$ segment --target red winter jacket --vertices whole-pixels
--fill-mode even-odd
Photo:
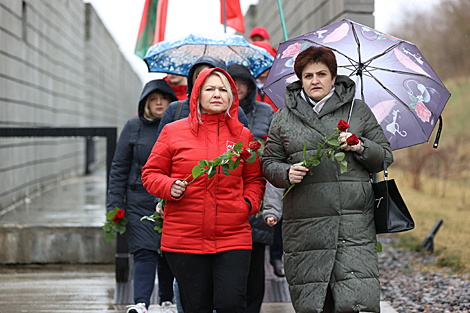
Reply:
[[[175,93],[178,99],[178,100],[182,101],[186,99],[187,99],[187,85],[172,85],[167,77],[162,78],[168,83]]]
[[[201,160],[210,160],[226,152],[232,144],[242,141],[245,148],[254,138],[250,131],[238,121],[238,96],[236,92],[228,117],[225,113],[215,114],[201,114],[202,125],[197,122],[197,100],[200,89],[207,76],[216,69],[202,71],[196,81],[191,96],[189,117],[165,125],[143,170],[142,179],[147,191],[159,198],[166,199],[161,247],[163,251],[183,253],[208,254],[237,249],[251,249],[252,244],[251,229],[249,222],[249,214],[257,214],[265,188],[265,183],[260,166],[259,158],[253,163],[241,161],[239,167],[227,176],[219,170],[216,175],[209,179],[204,174],[188,186],[180,198],[173,198],[170,193],[171,187],[176,180],[183,180],[190,175],[194,166]],[[237,89],[230,76],[223,70],[217,69],[228,77],[233,90]],[[244,197],[250,201],[252,208],[251,213]]]

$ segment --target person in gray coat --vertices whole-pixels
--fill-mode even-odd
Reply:
[[[136,305],[129,308],[128,312],[142,313],[148,308],[155,281],[155,273],[158,267],[160,305],[169,303],[173,298],[173,275],[165,260],[160,255],[159,250],[160,234],[154,230],[152,223],[142,223],[139,219],[143,216],[148,216],[153,214],[155,210],[155,197],[147,192],[143,185],[141,177],[142,168],[145,164],[156,141],[158,126],[163,115],[170,102],[178,100],[169,84],[164,79],[156,79],[148,82],[144,87],[138,105],[138,115],[128,120],[123,129],[119,138],[111,167],[107,203],[107,210],[114,210],[115,207],[124,208],[126,217],[129,221],[126,227],[129,248],[129,252],[133,254],[134,264],[134,300]]]
[[[294,67],[296,75],[300,80],[287,85],[285,92],[285,106],[278,111],[273,119],[262,159],[264,176],[276,187],[288,188],[292,184],[296,184],[283,200],[283,236],[285,256],[285,271],[295,312],[380,312],[380,289],[374,218],[374,194],[368,175],[383,170],[384,156],[389,166],[393,161],[390,145],[370,108],[362,101],[355,98],[355,83],[346,76],[337,75],[337,65],[335,55],[330,49],[322,47],[309,47],[297,56]],[[303,146],[307,142],[307,158],[316,152],[318,143],[323,143],[325,136],[333,133],[341,119],[349,122],[349,130],[341,133],[339,138],[347,163],[347,172],[341,174],[338,163],[324,157],[319,165],[309,168],[293,165],[303,160]],[[346,138],[353,134],[361,141],[352,147],[345,144]]]

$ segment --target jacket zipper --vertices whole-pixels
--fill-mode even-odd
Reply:
[[[218,120],[218,129],[217,127],[218,133],[218,137],[221,137],[220,136],[220,120]],[[215,216],[217,216],[218,209],[218,205],[216,203],[216,207]],[[220,165],[218,169],[218,174],[220,174]],[[219,142],[219,138],[218,138],[218,142]],[[217,195],[217,191],[216,189],[216,193]]]
[[[217,127],[218,132],[218,136],[219,137],[220,137],[220,120],[218,120],[218,129]],[[218,168],[218,174],[220,174],[220,165]],[[218,142],[219,144],[219,139],[220,138],[218,138]]]

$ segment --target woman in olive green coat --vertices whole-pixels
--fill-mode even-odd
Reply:
[[[374,196],[368,175],[383,170],[384,156],[389,166],[393,161],[390,145],[371,110],[362,100],[354,99],[355,85],[349,77],[336,75],[336,60],[332,51],[326,48],[311,47],[297,55],[294,69],[299,80],[287,86],[285,93],[285,105],[274,115],[263,156],[263,169],[265,177],[276,187],[287,188],[292,184],[297,184],[285,197],[283,205],[283,235],[285,255],[285,271],[295,312],[380,312],[379,299],[380,288],[376,247],[376,235],[374,221]],[[353,146],[342,145],[347,163],[347,172],[341,174],[338,163],[324,157],[318,166],[309,168],[292,165],[303,161],[303,142],[307,142],[307,158],[316,152],[317,143],[323,143],[325,136],[333,133],[341,119],[349,122],[349,131],[340,133],[340,142],[345,144],[346,138],[355,134],[361,142]],[[309,170],[314,174],[305,175]]]

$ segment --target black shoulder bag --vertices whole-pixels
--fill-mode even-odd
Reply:
[[[389,179],[385,155],[384,156],[384,180],[379,182],[372,182],[372,184],[375,196],[375,200],[374,217],[377,234],[402,232],[414,229],[415,225],[410,213],[399,192],[394,179]]]

